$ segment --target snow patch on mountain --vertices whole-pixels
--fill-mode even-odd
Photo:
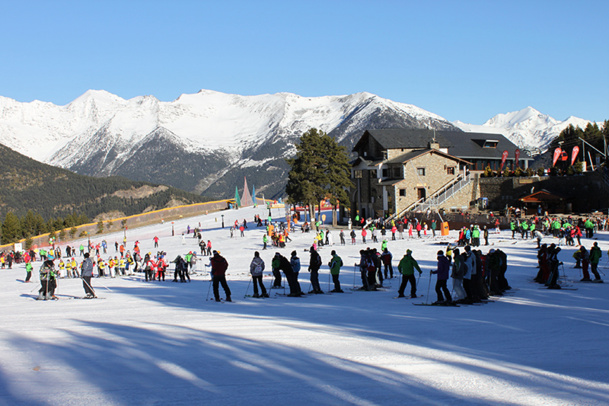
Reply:
[[[497,115],[490,119],[482,125],[469,124],[458,121],[453,122],[454,125],[463,130],[469,132],[477,132],[500,133],[504,135],[511,141],[523,149],[545,151],[549,146],[553,139],[559,136],[560,132],[570,125],[578,127],[585,128],[590,121],[572,116],[563,121],[559,121],[548,115],[543,114],[537,110],[529,106],[521,110]]]

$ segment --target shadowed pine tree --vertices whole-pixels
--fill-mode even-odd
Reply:
[[[349,206],[350,202],[347,190],[352,184],[350,177],[350,167],[345,147],[339,146],[335,140],[322,131],[311,129],[300,137],[300,143],[296,146],[297,152],[295,158],[286,160],[291,167],[286,188],[289,203],[293,204],[300,203],[309,205],[311,210],[323,200],[328,200],[334,208],[339,203]],[[333,216],[333,221],[336,225],[336,216]]]
[[[2,225],[2,243],[5,244],[16,242],[22,238],[22,234],[20,221],[18,217],[12,212],[7,212],[5,219]]]

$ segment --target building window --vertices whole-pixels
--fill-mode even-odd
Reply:
[[[405,197],[406,195],[406,189],[399,189],[399,196],[401,197]]]
[[[484,145],[483,143],[483,148],[497,148],[498,142],[500,141],[496,140],[485,140]]]
[[[360,179],[363,178],[363,171],[361,170],[355,170],[354,172],[354,176],[356,179]]]
[[[455,173],[455,167],[447,167],[447,174],[450,175],[454,175]]]
[[[417,168],[417,175],[420,176],[425,176],[425,168]]]
[[[382,170],[382,177],[384,178],[388,177],[388,170],[389,169],[385,168],[383,169]]]
[[[397,167],[393,168],[393,178],[401,178],[402,174],[401,173],[401,169],[400,167]]]

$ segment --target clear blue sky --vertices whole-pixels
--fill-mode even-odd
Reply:
[[[151,94],[163,101],[173,100],[181,94],[206,89],[245,95],[290,92],[305,96],[339,95],[365,91],[396,101],[417,105],[448,119],[480,124],[496,114],[531,106],[560,120],[572,115],[591,120],[609,120],[609,1],[533,1],[464,1],[342,1],[338,0],[276,1],[162,1],[106,0],[58,1],[0,0],[0,95],[22,101],[42,100],[65,105],[89,89],[103,89],[125,98]]]

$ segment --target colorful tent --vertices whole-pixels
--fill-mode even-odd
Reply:
[[[238,191],[238,187],[236,187],[235,197],[236,207],[237,208],[239,208],[241,206],[241,202]]]
[[[252,198],[248,189],[247,180],[244,176],[243,200],[242,198],[241,202],[240,206],[245,207],[252,206],[253,204]]]

